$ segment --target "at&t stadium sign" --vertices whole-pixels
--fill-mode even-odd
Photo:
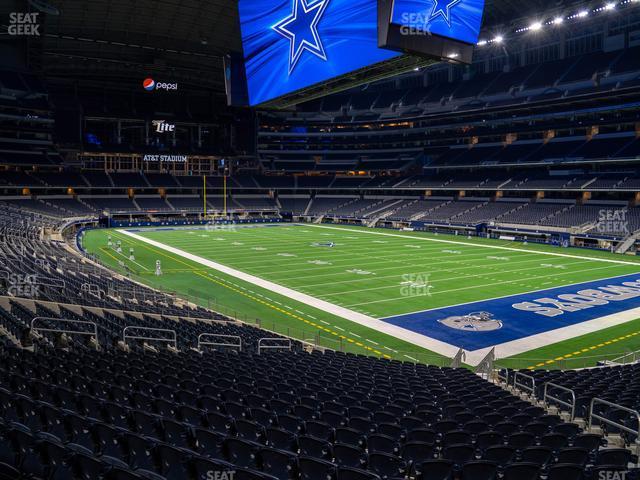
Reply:
[[[187,155],[166,155],[150,154],[143,156],[143,161],[150,162],[158,162],[179,163],[185,163],[189,160]]]

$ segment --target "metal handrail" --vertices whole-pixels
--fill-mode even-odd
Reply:
[[[639,357],[640,355],[640,350],[630,352],[619,357],[610,360],[611,363],[622,364],[626,364],[626,359],[630,357],[632,357],[632,361],[628,363],[635,363]]]
[[[202,345],[216,346],[235,347],[240,351],[242,351],[242,340],[240,336],[228,335],[215,334],[207,333],[203,333],[198,336],[198,340],[197,349],[200,350]],[[202,341],[203,336],[218,338],[222,338],[237,339],[239,343],[226,343],[210,342]]]
[[[573,390],[551,382],[544,383],[544,389],[543,402],[548,406],[547,398],[557,403],[570,409],[571,414],[570,421],[573,421],[575,417],[576,400],[575,393]],[[548,392],[549,387],[559,390],[567,392],[571,394],[572,402],[573,403],[569,403],[557,397],[552,396]]]
[[[636,439],[635,441],[636,445],[636,454],[640,454],[640,438],[638,437],[640,430],[640,413],[636,410],[630,409],[630,408],[601,399],[597,398],[592,398],[590,405],[589,419],[587,424],[588,429],[592,429],[593,419],[599,420],[601,422],[615,427],[628,433],[635,435]],[[638,430],[634,430],[626,426],[613,421],[602,416],[594,413],[594,407],[596,404],[600,404],[608,406],[612,408],[627,412],[632,414],[635,416],[638,423]]]
[[[64,290],[66,289],[66,282],[65,280],[53,277],[45,277],[35,274],[36,280],[33,285],[45,287],[58,288]],[[52,283],[45,283],[46,280],[50,281]]]
[[[102,298],[105,294],[105,292],[104,291],[100,289],[99,285],[91,283],[83,283],[81,286],[79,293],[81,294],[85,292],[93,296],[98,298]]]
[[[163,329],[147,327],[135,326],[128,326],[123,329],[123,341],[126,345],[128,339],[138,340],[153,341],[165,342],[172,343],[177,350],[177,335],[175,330]],[[127,331],[130,329],[135,329],[147,331],[152,331],[168,333],[172,333],[172,338],[164,338],[150,337],[131,335],[127,335]]]
[[[84,321],[51,317],[36,317],[32,319],[30,326],[32,331],[41,332],[52,332],[72,334],[94,336],[97,342],[98,338],[97,324],[93,322]],[[93,331],[71,330],[51,328],[39,327],[35,326],[35,323],[40,320],[45,320],[82,325],[90,325],[93,327]]]
[[[261,354],[261,350],[266,349],[278,349],[282,350],[285,349],[290,351],[292,346],[291,339],[285,338],[262,338],[258,340],[258,354]],[[286,343],[286,345],[263,345],[263,341],[276,341]]]
[[[36,258],[34,262],[35,264],[36,265],[43,268],[51,268],[51,265],[49,261],[40,258]]]
[[[507,386],[508,388],[509,382],[509,369],[505,368],[506,375],[504,375],[504,376],[500,374],[501,369],[497,369],[496,378],[499,380],[504,382]]]
[[[535,391],[535,379],[533,376],[527,375],[521,372],[515,372],[514,377],[514,388],[524,391],[530,392],[531,395],[533,395]],[[526,378],[531,380],[531,387],[523,383],[518,383],[518,378],[521,377]]]

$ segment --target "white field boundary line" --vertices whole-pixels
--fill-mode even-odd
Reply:
[[[189,260],[279,294],[301,303],[386,334],[407,342],[449,357],[454,356],[459,349],[454,346],[376,319],[372,317],[339,306],[263,279],[226,266],[184,251],[124,230],[118,229],[117,232]]]
[[[336,260],[333,255],[320,258],[320,255],[307,256],[311,260],[332,261],[327,267],[323,265],[310,267],[306,258],[295,257],[296,262],[291,265],[301,268],[292,268],[276,271],[272,268],[261,267],[255,268],[258,263],[267,263],[273,261],[273,253],[268,259],[258,262],[234,262],[235,267],[245,268],[259,275],[265,272],[279,274],[299,271],[306,272],[313,268],[315,274],[305,275],[298,275],[291,277],[277,278],[277,281],[284,281],[292,279],[317,278],[323,276],[329,276],[346,275],[342,272],[337,272],[336,269],[346,267],[358,267],[352,263],[355,256],[362,256],[371,260],[371,256],[344,253],[340,255],[345,258]],[[464,255],[456,255],[455,259],[444,260],[438,257],[438,265],[454,265],[453,267],[441,268],[440,271],[449,271],[487,267],[496,263],[494,262],[487,265],[483,263],[471,264],[464,260],[485,262],[483,258],[473,259],[468,257],[485,257],[487,252]],[[418,267],[429,268],[429,263],[420,264],[415,262],[416,258],[412,258],[401,255],[404,260],[394,258],[394,255],[384,255],[385,260],[377,259],[373,267],[368,267],[377,272],[400,269],[399,264],[414,268]],[[522,253],[518,255],[514,254],[506,258],[514,259],[526,257],[537,257],[536,253]],[[502,265],[511,265],[519,263],[540,261],[539,257],[526,260],[520,260],[510,261]],[[193,253],[207,255],[213,250],[209,247],[205,249],[188,249]],[[216,256],[221,261],[237,258],[237,254]],[[389,276],[378,276],[372,280],[395,277],[396,275]],[[378,266],[393,262],[395,266],[385,267]],[[331,282],[326,285],[331,285],[344,282]],[[338,262],[345,262],[345,265],[338,265]],[[465,265],[460,267],[455,265]]]
[[[320,270],[336,269],[336,264],[329,267],[312,268],[317,272],[311,275],[301,275],[293,277],[275,278],[271,276],[273,281],[282,282],[283,284],[292,279],[317,278],[321,276],[347,276],[343,273],[334,272],[322,273],[316,273]],[[441,271],[451,271],[462,270],[481,267],[483,265],[471,265],[467,264],[463,261],[465,257],[472,257],[486,255],[483,253],[456,255],[455,260],[452,259],[441,263],[457,265],[457,264],[468,265],[464,267],[444,268]],[[385,278],[392,278],[398,275],[393,275],[389,276],[380,276],[365,278],[354,280],[336,281],[325,284],[327,285],[333,285],[341,283],[372,281],[379,280]],[[258,271],[252,266],[261,263],[268,263],[273,259],[257,262],[234,262],[234,265],[239,268],[244,268],[249,265],[253,274],[261,275],[263,271]],[[513,254],[514,256],[508,258],[516,258],[532,256],[537,257],[538,252],[527,250],[518,250],[519,254]],[[190,246],[189,251],[195,254],[210,252],[210,247],[202,248],[191,248]],[[386,260],[377,264],[393,262],[405,264],[408,266],[416,267],[416,263],[412,263],[402,260]],[[399,270],[400,267],[375,267],[374,271],[391,270]],[[303,268],[299,268],[285,270],[283,272],[308,271],[310,267],[307,265]],[[508,263],[510,265],[525,262],[534,262],[540,260],[536,258],[529,260],[521,260]],[[427,253],[433,250],[437,250],[442,247],[435,246],[423,251]],[[234,258],[231,256],[222,255],[217,258],[222,261],[227,258]],[[336,260],[335,256],[331,254],[331,260],[335,262],[349,261],[347,260]],[[290,251],[309,251],[306,249],[293,249]],[[338,256],[347,256],[351,255],[351,259],[354,254],[341,254]],[[398,256],[402,258],[409,256],[406,254],[402,254]],[[181,247],[181,244],[175,242],[176,247]],[[393,255],[385,255],[385,258],[393,257]],[[580,263],[584,263],[591,260],[587,260],[584,262],[574,262],[575,264]],[[315,258],[315,255],[309,255],[309,258]],[[311,285],[300,285],[307,288]],[[301,257],[297,258],[301,260],[305,259]],[[298,265],[303,266],[303,262]],[[386,288],[391,288],[394,286],[389,286]]]
[[[429,284],[433,284],[440,283],[444,281],[448,281],[475,278],[486,278],[492,275],[499,275],[505,273],[512,273],[521,270],[521,267],[513,270],[509,270],[493,271],[488,273],[472,274],[467,274],[462,276],[442,278],[441,279],[429,280]],[[322,297],[330,297],[338,295],[342,295],[356,293],[368,292],[393,288],[397,290],[399,285],[397,283],[383,286],[364,289],[345,291],[322,295]],[[528,276],[520,279],[517,281],[526,281],[533,278],[541,278],[536,276]],[[511,264],[535,261],[540,261],[537,259],[521,262],[514,262]],[[570,265],[575,265],[581,263],[587,263],[585,260],[580,262],[575,262]],[[377,279],[387,278],[389,277],[377,277]],[[399,276],[394,274],[393,278],[397,278]],[[449,290],[445,290],[444,292],[449,292]],[[471,267],[463,267],[466,269]],[[534,270],[538,270],[541,268],[537,268]]]
[[[345,284],[358,283],[399,277],[397,272],[392,275],[379,275],[375,277],[371,277],[348,280],[310,284],[303,284],[302,287],[307,288],[330,286],[341,284]],[[470,264],[464,264],[467,266],[451,268],[442,268],[434,272],[438,274],[441,272],[451,273],[471,269],[488,268],[489,266],[482,264],[478,265]],[[534,259],[510,262],[504,265],[512,265],[542,261],[538,258],[534,258]],[[471,276],[475,276],[475,274],[465,274],[464,276],[443,278],[436,279],[438,281],[465,278]],[[421,274],[428,266],[425,264],[413,264],[414,270],[421,270]],[[564,263],[560,263],[557,265],[567,266],[571,266],[582,263],[586,263],[588,261],[579,261],[581,262]],[[507,272],[507,270],[502,270],[499,272]],[[407,271],[399,273],[412,273]],[[569,271],[563,270],[567,273],[571,273]]]
[[[567,326],[500,344],[495,346],[496,358],[506,358],[532,350],[575,338],[589,333],[593,333],[609,327],[620,325],[640,318],[640,307],[583,322]],[[380,232],[365,231],[347,229],[357,233],[417,239],[418,240],[457,244],[512,251],[532,251],[508,247],[478,245],[473,243],[409,236]],[[640,264],[633,262],[628,262],[609,259],[602,259],[590,257],[549,252],[536,252],[543,255],[590,260],[635,266],[640,268]],[[470,365],[477,365],[488,353],[493,347],[488,347],[474,351],[467,351],[466,363]],[[343,230],[348,230],[338,227],[332,227],[315,225],[311,227]],[[612,277],[608,280],[628,275],[628,274]],[[507,295],[499,298],[511,297],[516,295]],[[404,316],[410,314],[402,314],[394,317]],[[586,282],[580,282],[572,285],[578,285]],[[476,302],[465,302],[460,305]],[[545,288],[537,291],[549,290]]]
[[[506,358],[536,349],[554,344],[608,328],[620,325],[640,318],[640,307],[621,312],[548,331],[527,337],[503,343],[495,346],[496,358]],[[467,353],[466,362],[471,365],[477,365],[489,352],[494,347],[489,347]],[[529,359],[533,364],[535,360],[544,361],[553,358],[542,358],[538,359]],[[568,346],[567,351],[556,356],[561,356],[568,353],[573,353]],[[572,356],[567,362],[572,362]],[[577,360],[581,357],[576,355]]]
[[[542,279],[555,277],[557,274],[552,274],[548,275],[539,275],[534,277],[530,277],[526,279],[503,280],[492,283],[484,283],[480,285],[472,285],[463,287],[433,292],[432,295],[439,295],[459,291],[469,290],[481,288],[488,286],[493,286],[505,284],[519,284],[516,282],[527,281],[534,279]],[[398,301],[403,299],[406,297],[395,297],[378,300],[348,305],[348,307],[352,307],[369,304],[374,304]],[[591,268],[582,270],[574,270],[573,274],[612,268],[616,266],[608,265],[595,268]],[[536,292],[525,292],[517,294],[512,294],[512,296],[523,295]],[[563,288],[564,286],[554,287],[544,289],[547,290],[557,288]],[[479,302],[492,300],[496,298],[490,298],[492,299],[478,300]],[[584,281],[580,283],[590,283]],[[601,280],[608,280],[606,278]],[[599,280],[593,280],[594,282]]]
[[[469,242],[446,240],[415,236],[411,236],[389,233],[350,229],[317,225],[309,225],[310,227],[345,231],[351,231],[355,233],[386,236],[422,241],[435,242],[470,246],[474,247],[491,249],[532,253],[537,253],[542,255],[590,260],[598,262],[602,262],[637,266],[640,270],[640,262],[635,262],[577,255],[573,255],[558,253],[520,249],[512,247],[507,247],[488,245],[477,244]]]
[[[399,317],[421,313],[425,313],[436,310],[452,308],[471,304],[503,299],[511,297],[515,297],[523,295],[531,295],[546,291],[551,290],[582,285],[588,283],[603,281],[613,281],[613,280],[635,274],[631,273],[632,274],[623,274],[601,279],[591,280],[553,287],[553,286],[521,293],[510,294],[481,300],[474,300],[466,302],[428,309],[419,310],[407,313],[399,314],[383,318],[387,320]]]
[[[118,232],[214,269],[257,285],[313,307],[321,309],[340,317],[393,336],[397,338],[447,356],[451,356],[458,352],[458,347],[404,329],[336,305],[315,298],[278,285],[183,251],[123,230],[117,230]],[[496,345],[496,358],[504,358],[519,354],[534,349],[594,332],[634,320],[640,317],[640,308],[631,310],[568,326]],[[471,365],[477,365],[484,357],[492,347],[488,347],[483,349],[467,352],[467,363]],[[563,254],[552,254],[556,256],[577,257]],[[378,232],[362,232],[383,234]]]

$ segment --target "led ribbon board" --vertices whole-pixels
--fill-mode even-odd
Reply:
[[[246,75],[250,105],[262,104],[271,100],[362,68],[398,57],[401,53],[378,48],[378,6],[375,0],[239,0],[239,9]]]
[[[435,35],[473,45],[477,43],[482,21],[484,6],[484,0],[393,0],[391,23],[402,26],[406,35]]]

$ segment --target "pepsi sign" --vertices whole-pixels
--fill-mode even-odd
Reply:
[[[143,88],[147,91],[163,90],[166,91],[178,91],[178,84],[176,83],[157,82],[152,78],[146,78],[143,82]]]

